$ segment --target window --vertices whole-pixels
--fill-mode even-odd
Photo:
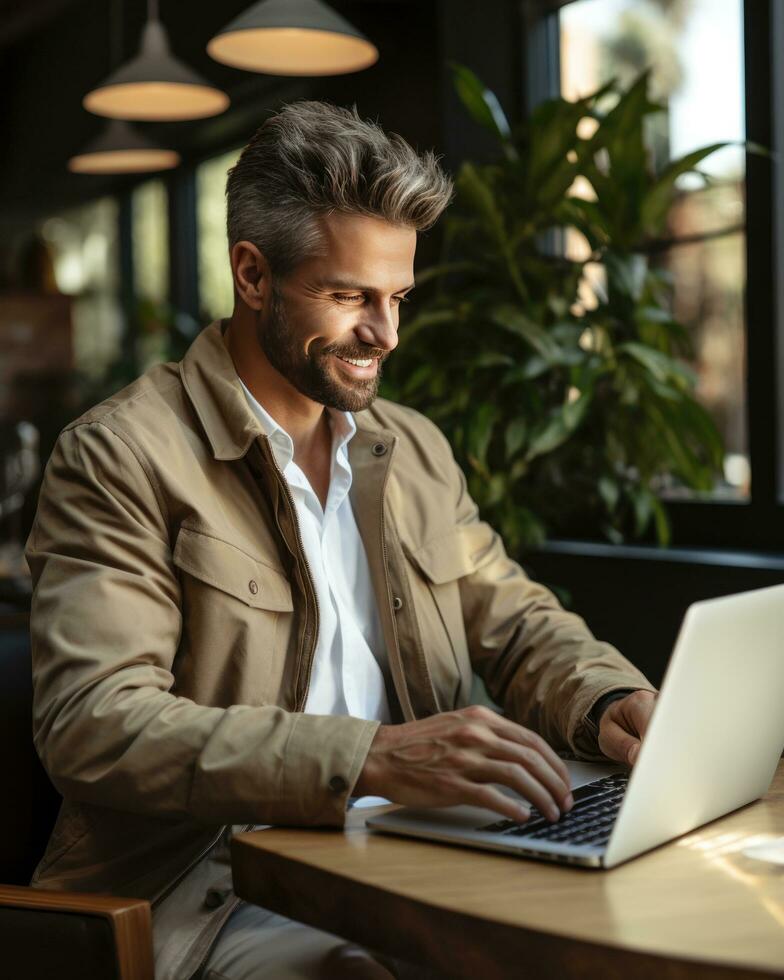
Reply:
[[[132,192],[132,206],[134,288],[138,298],[158,303],[166,302],[169,294],[169,277],[168,204],[166,188],[162,180],[145,181]]]
[[[657,168],[699,147],[726,141],[739,142],[745,139],[743,28],[743,0],[574,0],[560,10],[561,93],[570,100],[589,93],[614,76],[624,85],[650,66],[652,95],[667,106],[666,112],[649,117],[648,143]],[[673,280],[673,316],[690,328],[698,381],[696,396],[711,413],[726,444],[724,479],[711,496],[738,501],[749,500],[751,477],[747,414],[745,294],[746,283],[745,152],[738,145],[725,147],[708,157],[699,167],[710,177],[707,188],[696,174],[680,178],[678,199],[670,214],[669,233],[674,245],[660,255],[656,263],[667,268]],[[690,491],[673,490],[667,496],[692,496]],[[576,248],[574,240],[567,239],[567,248]]]
[[[167,359],[169,336],[169,241],[168,196],[164,181],[154,178],[139,185],[133,191],[131,199],[134,288],[138,326],[138,340],[137,353],[141,372],[156,362]]]
[[[233,283],[227,244],[225,188],[228,169],[237,161],[242,148],[238,148],[201,163],[196,172],[198,255],[199,283],[202,320],[206,322],[222,317],[229,317],[233,310]]]
[[[119,353],[123,329],[123,317],[119,299],[118,208],[113,198],[102,198],[83,206],[58,213],[45,220],[39,230],[52,255],[57,285],[61,292],[74,297],[72,311],[74,367],[92,378],[100,378]]]

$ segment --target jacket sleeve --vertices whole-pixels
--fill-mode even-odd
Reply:
[[[235,705],[227,708],[205,706],[173,694],[173,666],[181,632],[180,590],[171,557],[168,518],[159,486],[132,439],[100,422],[79,422],[61,432],[44,474],[36,516],[25,550],[33,581],[31,624],[34,694],[34,744],[57,790],[70,799],[133,812],[222,823],[343,824],[347,799],[358,777],[379,722],[287,712],[276,706]]]
[[[492,699],[514,720],[538,732],[550,745],[588,761],[607,761],[598,746],[598,726],[590,715],[592,707],[605,693],[622,688],[657,690],[641,672],[614,647],[595,638],[581,617],[564,609],[551,591],[530,579],[518,563],[509,558],[499,535],[478,516],[478,507],[469,494],[465,478],[443,434],[436,430],[445,454],[444,471],[450,473],[457,520],[471,572],[459,579],[462,609],[473,669],[482,678]]]

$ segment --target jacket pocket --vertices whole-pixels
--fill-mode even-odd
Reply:
[[[231,543],[190,527],[182,526],[179,531],[173,555],[174,564],[191,575],[254,608],[275,611],[292,611],[293,607],[291,591],[288,581],[282,571],[263,561],[252,557]]]
[[[439,705],[443,711],[469,704],[472,685],[472,671],[463,617],[459,580],[473,571],[475,566],[467,537],[458,527],[428,540],[425,544],[414,548],[403,542],[403,550],[416,572],[416,576],[409,576],[425,654],[437,692]]]
[[[273,704],[279,692],[285,664],[286,647],[292,623],[293,607],[291,588],[283,570],[250,555],[235,544],[193,527],[181,526],[177,537],[172,559],[180,574],[183,631],[174,669],[177,693],[201,703],[224,707],[234,704]]]

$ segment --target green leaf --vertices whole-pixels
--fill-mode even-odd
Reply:
[[[485,469],[487,452],[492,434],[494,425],[498,415],[497,407],[489,403],[482,403],[471,416],[466,431],[466,451],[473,459],[475,465],[480,469]]]
[[[639,487],[630,490],[629,492],[632,499],[635,519],[635,534],[638,538],[643,533],[649,522],[653,512],[653,495],[647,488]]]
[[[518,308],[509,304],[500,304],[488,310],[488,318],[495,324],[518,337],[523,339],[547,361],[554,359],[560,354],[560,347],[550,336],[544,328],[535,323]]]
[[[690,368],[664,353],[639,343],[630,341],[616,346],[616,352],[626,352],[635,360],[647,369],[658,382],[665,383],[674,379],[691,386],[696,381],[694,373]]]
[[[620,494],[620,488],[617,482],[607,475],[600,477],[598,484],[598,491],[610,515],[614,512],[617,505]]]
[[[605,263],[610,291],[615,291],[637,302],[641,298],[645,284],[648,269],[646,256],[638,254],[620,254],[612,252],[605,255]]]
[[[522,379],[529,380],[533,380],[541,376],[551,369],[551,360],[535,355],[528,359],[526,363],[519,371],[519,375]]]
[[[510,485],[513,484],[522,478],[528,470],[528,462],[524,458],[520,458],[513,463],[509,471],[509,481]]]
[[[483,351],[476,355],[471,355],[469,364],[473,367],[482,368],[500,366],[511,366],[516,363],[514,359],[508,355],[492,351]]]
[[[402,388],[404,396],[409,396],[421,386],[425,384],[432,378],[433,374],[432,367],[427,364],[421,364],[409,375]]]
[[[511,129],[507,118],[495,94],[484,85],[473,71],[466,66],[453,61],[447,62],[453,73],[453,84],[463,104],[472,118],[504,141],[508,141],[511,136]]]
[[[488,506],[498,503],[505,495],[507,491],[507,483],[506,476],[501,473],[496,473],[491,476],[486,488],[485,499],[485,504]]]
[[[542,103],[533,110],[531,128],[536,134],[536,140],[531,140],[527,148],[527,177],[525,188],[527,196],[532,200],[546,199],[552,196],[552,188],[547,185],[555,178],[563,185],[563,173],[571,171],[573,177],[574,165],[567,160],[568,151],[575,148],[578,139],[576,132],[578,122],[585,113],[584,106],[561,99],[552,99]],[[570,178],[563,188],[563,194],[571,183]]]
[[[528,425],[526,419],[519,417],[511,419],[507,425],[505,432],[505,457],[507,461],[511,460],[517,453],[524,443],[528,432]]]
[[[656,180],[643,199],[641,206],[642,229],[649,235],[654,236],[661,233],[676,192],[675,185],[677,179],[685,173],[692,172],[701,161],[713,153],[729,144],[726,140],[700,148],[670,163]]]
[[[671,536],[671,528],[668,514],[661,500],[653,494],[651,502],[653,510],[658,543],[662,547],[669,547]]]
[[[553,412],[544,424],[534,431],[524,458],[529,462],[542,455],[550,452],[562,445],[577,428],[584,417],[588,406],[592,399],[592,391],[585,391],[577,399],[560,407]]]
[[[441,310],[423,311],[414,318],[401,326],[398,338],[398,351],[409,344],[420,331],[427,328],[455,322],[456,314],[453,309]]]
[[[421,286],[430,281],[452,273],[464,271],[471,271],[479,273],[482,271],[482,265],[478,262],[471,260],[462,260],[460,261],[448,262],[435,265],[419,271],[416,275],[416,283],[417,287]]]

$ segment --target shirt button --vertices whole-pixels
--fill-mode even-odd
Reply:
[[[376,456],[381,456],[385,454],[387,450],[387,446],[381,442],[376,442],[372,447],[372,453]]]
[[[392,600],[392,606],[395,611],[399,611],[403,606],[403,602],[402,598],[398,596],[394,596]]]
[[[249,585],[249,591],[255,596],[258,592],[258,586],[255,580],[250,580]]]
[[[330,790],[335,793],[338,794],[346,791],[348,787],[348,783],[342,776],[336,775],[331,778],[328,785]]]

